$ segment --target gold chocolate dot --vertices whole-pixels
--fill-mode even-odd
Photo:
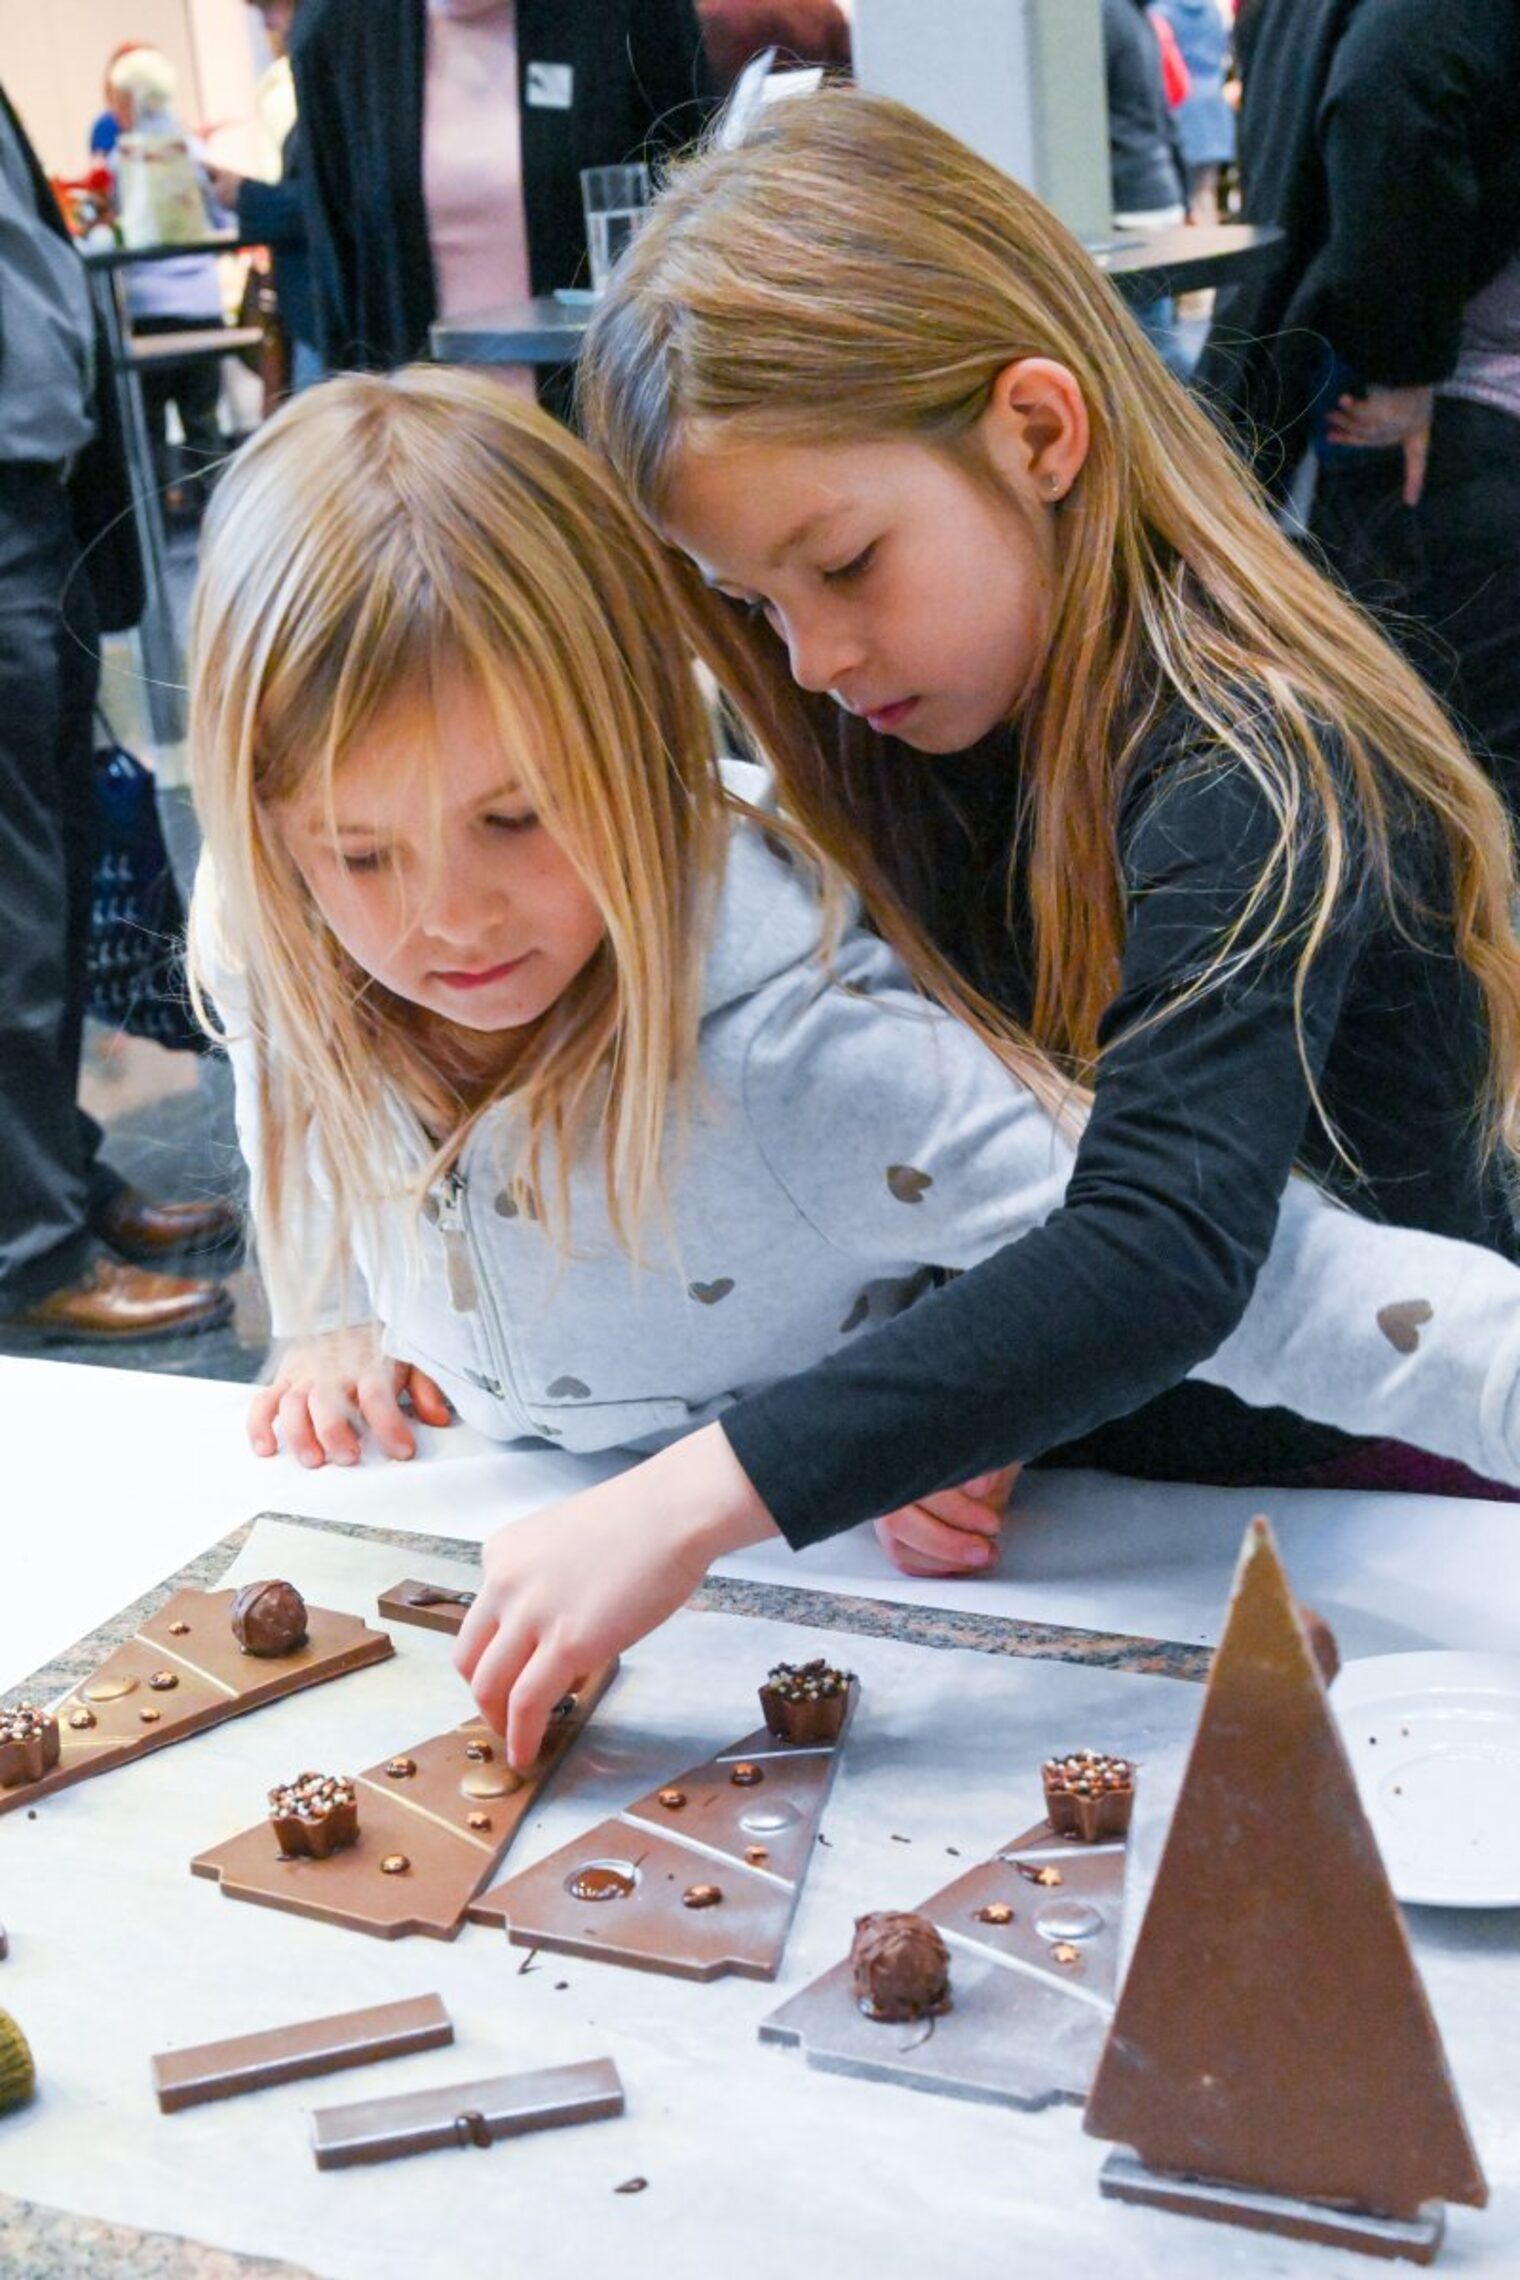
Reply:
[[[406,1873],[411,1865],[408,1856],[398,1853],[385,1856],[380,1863],[381,1874],[394,1875]]]
[[[97,1722],[94,1712],[82,1707],[76,1709],[69,1714],[67,1723],[72,1730],[81,1731],[94,1728]]]
[[[385,1770],[388,1777],[397,1780],[409,1778],[416,1774],[417,1769],[415,1761],[407,1757],[397,1757],[387,1762]]]
[[[744,1858],[747,1863],[753,1866],[763,1865],[769,1858],[768,1848],[759,1844],[751,1844],[745,1848]]]
[[[98,1703],[112,1701],[123,1697],[136,1689],[139,1682],[135,1676],[124,1673],[92,1680],[79,1690],[86,1701]]]
[[[697,1884],[686,1889],[682,1896],[683,1905],[692,1909],[708,1908],[721,1903],[723,1896],[721,1888],[710,1884]]]
[[[1070,1942],[1061,1942],[1053,1945],[1050,1951],[1054,1961],[1065,1966],[1077,1965],[1081,1961],[1080,1949]]]
[[[176,1689],[180,1681],[176,1674],[167,1670],[160,1670],[153,1673],[148,1682],[151,1689],[157,1692],[164,1692]]]
[[[171,1635],[180,1636],[188,1635],[191,1626],[183,1620],[178,1620],[167,1626]]]
[[[158,1722],[161,1716],[160,1710],[153,1707],[144,1707],[139,1712],[139,1721],[148,1724]]]
[[[1061,1885],[1064,1880],[1060,1869],[1052,1865],[1042,1866],[1037,1872],[1035,1880],[1039,1885],[1049,1888]]]
[[[490,1744],[473,1740],[466,1747],[465,1753],[467,1760],[475,1763],[490,1761],[494,1755]]]
[[[754,1786],[764,1781],[764,1768],[750,1761],[743,1761],[732,1766],[730,1777],[731,1784],[738,1786]]]
[[[491,1816],[481,1811],[473,1811],[467,1817],[467,1825],[471,1830],[480,1831],[488,1831],[492,1826]]]
[[[464,1776],[460,1784],[461,1794],[468,1798],[491,1799],[510,1796],[523,1786],[523,1777],[506,1767],[490,1766],[471,1771]]]
[[[974,1911],[975,1920],[997,1925],[1005,1925],[1014,1921],[1014,1911],[1008,1903],[999,1901],[992,1901]]]
[[[672,1811],[679,1810],[684,1807],[687,1801],[686,1793],[678,1788],[673,1787],[660,1790],[658,1794],[658,1801],[662,1807]]]

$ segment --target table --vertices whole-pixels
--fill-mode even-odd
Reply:
[[[1127,299],[1145,301],[1167,294],[1231,283],[1266,264],[1281,241],[1281,230],[1270,226],[1223,224],[1208,229],[1182,225],[1147,236],[1120,237],[1090,248],[1096,261]],[[459,363],[561,365],[578,358],[594,304],[582,298],[567,302],[549,294],[476,315],[434,323],[430,335],[431,352],[439,361]]]
[[[120,409],[133,498],[133,513],[144,567],[145,603],[137,634],[150,723],[155,740],[162,745],[178,744],[186,733],[187,702],[185,658],[173,608],[162,507],[138,373],[142,365],[175,357],[232,354],[262,337],[250,328],[196,328],[132,342],[123,296],[122,273],[130,266],[200,253],[223,254],[248,249],[259,243],[228,232],[193,243],[130,248],[113,245],[81,250],[107,346],[110,370]]]
[[[781,1984],[706,1989],[589,1967],[520,1981],[470,1932],[455,1948],[403,1942],[400,1949],[255,1911],[227,1955],[201,1961],[184,1943],[223,1939],[230,1902],[164,1867],[155,1906],[172,1910],[186,1977],[215,1963],[227,2004],[209,2031],[440,1986],[461,2023],[461,2049],[433,2054],[429,2080],[466,2079],[483,2040],[503,2037],[506,2065],[591,2053],[611,2035],[625,2061],[628,2123],[565,2134],[541,2157],[512,2148],[368,2174],[365,2182],[307,2178],[297,2125],[301,2103],[340,2103],[343,2082],[268,2094],[245,2126],[255,2166],[290,2159],[288,2190],[317,2226],[305,2240],[291,2207],[277,2211],[260,2246],[328,2280],[426,2280],[496,2266],[509,2236],[546,2280],[584,2271],[598,2245],[628,2280],[722,2267],[732,2280],[760,2280],[800,2239],[815,2239],[833,2280],[924,2264],[992,2270],[1010,2236],[1066,2280],[1364,2280],[1369,2268],[1338,2253],[1234,2234],[1097,2202],[1097,2149],[1081,2137],[1075,2113],[1019,2115],[824,2078],[753,2042],[755,2019],[831,1958],[868,1866],[869,1904],[909,1905],[942,1877],[947,1838],[960,1849],[999,1842],[1032,1817],[1028,1739],[1126,1696],[1147,1762],[1180,1743],[1198,1697],[1199,1639],[1217,1624],[1220,1581],[1253,1501],[1269,1501],[1296,1580],[1332,1610],[1344,1642],[1464,1638],[1484,1607],[1514,1608],[1519,1557],[1508,1508],[1322,1493],[1254,1499],[1212,1491],[1047,1475],[1032,1490],[1014,1577],[965,1585],[908,1586],[867,1565],[865,1544],[744,1555],[722,1569],[683,1629],[632,1657],[613,1742],[644,1753],[636,1783],[614,1760],[593,1794],[640,1786],[663,1762],[663,1727],[701,1729],[670,1670],[717,1685],[736,1659],[813,1650],[820,1622],[867,1675],[879,1723],[856,1737],[830,1815],[836,1844],[818,1859]],[[373,1575],[426,1574],[498,1524],[609,1469],[542,1448],[493,1448],[462,1428],[428,1436],[420,1461],[311,1472],[258,1460],[241,1439],[247,1388],[36,1361],[0,1360],[9,1543],[26,1545],[21,1587],[0,1592],[0,1691],[263,1507],[310,1513],[335,1555],[357,1530]],[[250,2280],[250,2267],[186,2246],[99,2240],[75,2219],[36,2213],[4,2195],[26,2194],[228,2241],[208,2179],[238,2110],[207,2108],[183,2135],[147,2111],[145,2063],[108,2036],[48,2101],[0,2124],[0,2271]],[[1450,2267],[1492,2280],[1516,2269],[1520,2136],[1503,2065],[1501,1977],[1520,1959],[1520,1918],[1419,1913],[1418,1950],[1496,2191],[1489,2212],[1451,2211]],[[112,1943],[89,1937],[89,1894],[72,1899],[54,1927],[23,1911],[0,2002],[45,2019],[90,2011],[94,1973],[109,1970]],[[85,1847],[86,1814],[12,1815],[0,1830],[0,1892],[32,1844]],[[129,1778],[134,1812],[181,1811],[193,1793],[191,1751],[166,1752]],[[385,2230],[413,2206],[435,2212],[437,2261],[419,2261]],[[258,1767],[293,1702],[226,1729]],[[451,2211],[490,2208],[507,2228],[489,2251],[450,2234]],[[185,2147],[168,2215],[152,2213],[144,2151],[156,2145],[159,2170]],[[60,2102],[99,2151],[76,2174],[53,2136]],[[340,1732],[361,1715],[365,1679],[325,1691]],[[737,2150],[700,2179],[686,2141],[694,2129]],[[747,2179],[765,2179],[788,2225],[738,2207]],[[584,1811],[582,1791],[538,1841],[541,1852],[607,1807]],[[329,2262],[318,2220],[342,2208],[350,2247]],[[885,1783],[897,1817],[867,1829],[860,1808]],[[651,2191],[630,2204],[609,2189],[630,2172],[651,2175]],[[1439,1523],[1440,1589],[1433,1589],[1429,1539]]]

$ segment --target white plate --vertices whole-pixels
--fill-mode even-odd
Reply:
[[[1368,1816],[1378,1840],[1394,1891],[1402,1902],[1455,1907],[1520,1907],[1520,1657],[1431,1650],[1365,1659],[1345,1665],[1330,1692]]]

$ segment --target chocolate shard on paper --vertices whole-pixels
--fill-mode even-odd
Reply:
[[[369,1629],[357,1616],[315,1607],[307,1608],[308,1636],[288,1653],[255,1659],[244,1652],[233,1635],[229,1614],[236,1595],[230,1588],[212,1592],[179,1590],[86,1679],[53,1705],[58,1731],[58,1760],[37,1778],[0,1792],[0,1815],[280,1698],[388,1658],[395,1651],[387,1634]]]
[[[166,2113],[299,2079],[322,2075],[453,2042],[454,2027],[439,1995],[429,1994],[155,2055],[151,2066],[159,2108]]]
[[[787,1744],[761,1729],[653,1791],[530,1868],[481,1895],[468,1910],[470,1921],[504,1926],[513,1945],[594,1957],[636,1968],[704,1981],[730,1973],[770,1979],[778,1968],[860,1687],[852,1677],[842,1731],[834,1744]]]
[[[311,2138],[317,2166],[324,2170],[388,2160],[443,2148],[487,2147],[506,2137],[620,2115],[624,2109],[624,2088],[613,2060],[601,2059],[426,2090],[315,2111],[311,2118]]]
[[[451,1940],[459,1933],[469,1901],[494,1874],[518,1828],[586,1725],[618,1667],[615,1659],[586,1677],[566,1714],[551,1722],[535,1766],[522,1774],[508,1766],[501,1740],[478,1717],[383,1760],[354,1778],[359,1827],[357,1841],[322,1858],[285,1858],[267,1819],[200,1853],[190,1862],[192,1874],[220,1881],[223,1894],[386,1938],[418,1934]]]
[[[1181,2177],[1225,2188],[1197,2212],[1262,2226],[1277,2202],[1277,2230],[1304,2233],[1291,2204],[1304,2201],[1341,2219],[1414,2220],[1433,2197],[1482,2205],[1488,2194],[1393,1894],[1365,1814],[1312,1648],[1264,1519],[1251,1522],[1180,1796],[1083,2122],[1089,2133],[1133,2147],[1157,2187]],[[1129,2197],[1122,2159],[1104,2171],[1104,2190]]]

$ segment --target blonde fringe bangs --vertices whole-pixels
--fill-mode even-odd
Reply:
[[[385,379],[338,380],[286,407],[238,456],[214,502],[193,613],[192,761],[219,955],[243,981],[257,1060],[263,1141],[262,1246],[275,1291],[296,1313],[349,1261],[359,1228],[373,1245],[398,1199],[415,1203],[456,1160],[475,1124],[509,1092],[524,1113],[525,1151],[505,1172],[526,1184],[556,1241],[570,1242],[569,1179],[578,1160],[598,1145],[611,1224],[630,1251],[659,1195],[670,1104],[680,1110],[695,1058],[703,943],[721,863],[723,816],[706,717],[659,554],[602,469],[557,425],[482,376],[421,368]],[[598,902],[607,939],[572,991],[496,1065],[482,1062],[477,1039],[442,1053],[438,1027],[358,970],[323,923],[274,826],[278,808],[314,787],[332,818],[338,770],[387,710],[463,675],[491,705],[522,787]],[[313,1157],[333,1200],[336,1231],[331,1257],[302,1257],[300,1200]],[[422,752],[441,811],[443,754]]]
[[[1520,1143],[1520,954],[1513,931],[1514,860],[1504,805],[1412,670],[1282,535],[1210,417],[1171,380],[1086,253],[1036,200],[914,112],[854,89],[826,89],[804,102],[771,106],[742,145],[680,162],[594,318],[580,372],[581,421],[657,528],[678,456],[716,428],[805,444],[901,435],[960,451],[1008,362],[1043,355],[1073,370],[1089,408],[1092,444],[1062,508],[1048,666],[1021,724],[1036,974],[1030,1031],[1020,1031],[947,970],[871,852],[873,739],[787,688],[781,645],[686,574],[679,584],[690,633],[773,760],[791,808],[825,853],[856,878],[873,916],[929,991],[969,1016],[1048,1102],[1093,1079],[1099,1023],[1118,982],[1125,907],[1114,822],[1126,777],[1161,710],[1180,699],[1221,753],[1257,781],[1277,822],[1277,844],[1231,937],[1180,1002],[1221,985],[1289,937],[1298,866],[1312,857],[1322,874],[1313,911],[1297,921],[1298,996],[1353,866],[1392,896],[1392,840],[1421,808],[1440,830],[1450,865],[1456,953],[1481,986],[1492,1044],[1489,1095],[1478,1111],[1487,1145]]]

